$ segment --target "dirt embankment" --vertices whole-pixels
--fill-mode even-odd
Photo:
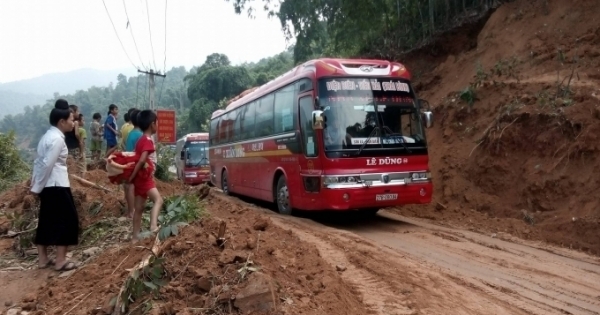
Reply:
[[[123,289],[133,300],[127,307],[127,313],[176,314],[208,313],[213,314],[366,314],[359,293],[351,286],[342,281],[335,268],[325,263],[314,246],[303,241],[290,231],[277,227],[266,217],[238,204],[216,199],[209,195],[202,204],[208,215],[188,226],[180,227],[178,235],[168,238],[158,246],[163,263],[151,266],[152,275],[142,273],[145,280],[137,284],[125,284],[132,271],[149,253],[155,239],[147,239],[135,246],[127,242],[130,222],[123,218],[116,220],[122,213],[121,192],[106,192],[74,182],[72,186],[78,205],[84,231],[94,229],[95,238],[93,244],[77,246],[73,253],[73,258],[84,263],[77,271],[58,274],[50,270],[36,270],[35,251],[24,245],[24,240],[10,239],[14,244],[5,250],[0,257],[22,268],[33,268],[33,270],[17,271],[15,267],[0,277],[3,288],[0,292],[6,307],[41,314],[110,314],[114,309],[116,298]],[[154,284],[156,269],[166,281],[154,295],[134,293]],[[197,190],[160,182],[162,192],[171,190],[179,194]],[[96,169],[86,179],[105,185],[106,174]],[[101,233],[95,230],[101,223],[117,221],[123,224],[112,225],[110,233]],[[34,211],[35,204],[25,205],[13,202],[12,212]],[[19,195],[15,190],[6,194],[5,200],[17,200]],[[225,223],[223,241],[218,241],[220,228]],[[103,202],[103,206],[89,213],[97,202]]]
[[[594,174],[600,166],[598,136],[600,129],[600,21],[597,17],[600,7],[598,0],[517,1],[503,5],[493,13],[484,26],[472,25],[463,32],[450,34],[435,45],[409,55],[404,62],[418,75],[416,85],[422,98],[428,99],[434,109],[436,126],[427,132],[430,148],[430,166],[435,176],[434,202],[430,207],[413,206],[399,208],[394,212],[430,219],[442,224],[458,225],[488,233],[504,232],[526,239],[542,240],[563,246],[600,254],[600,239],[596,236],[600,225],[600,206],[594,195],[600,188],[600,182]],[[477,33],[471,42],[462,34]]]

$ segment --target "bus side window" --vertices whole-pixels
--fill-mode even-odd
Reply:
[[[255,137],[262,137],[269,136],[273,134],[273,118],[274,94],[269,94],[264,97],[257,103],[255,121]]]
[[[314,110],[314,106],[310,95],[300,98],[299,102],[300,124],[302,133],[303,145],[304,154],[308,157],[314,157],[318,155],[318,148],[316,142],[315,132],[312,127],[312,111]]]
[[[257,102],[255,101],[251,103],[246,105],[242,108],[243,113],[241,117],[241,128],[240,132],[242,135],[242,140],[245,140],[254,138],[255,109]]]
[[[232,112],[233,116],[233,136],[232,140],[235,142],[236,141],[242,140],[241,126],[242,120],[241,118],[244,107],[236,109]]]
[[[294,123],[293,114],[295,87],[292,85],[288,85],[275,93],[274,114],[274,132],[275,134],[287,132],[295,130]]]
[[[216,128],[217,132],[215,133],[216,143],[216,144],[220,144],[224,143],[224,139],[225,129],[223,123],[224,116],[219,116],[221,117],[217,118],[217,123]]]
[[[217,140],[216,142],[217,136],[217,126],[219,118],[215,119],[213,119],[210,124],[210,131],[209,135],[210,139],[210,144],[213,145],[217,144]]]

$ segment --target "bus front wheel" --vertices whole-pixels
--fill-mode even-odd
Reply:
[[[286,181],[285,177],[283,175],[279,177],[276,190],[276,200],[278,211],[281,214],[286,215],[290,215],[292,212],[291,204],[290,203],[289,192]]]
[[[224,194],[226,195],[230,195],[230,193],[228,183],[228,175],[226,170],[224,170],[222,174],[221,183],[221,188]]]

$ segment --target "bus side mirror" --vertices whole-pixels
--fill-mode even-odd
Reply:
[[[314,130],[324,129],[324,120],[323,111],[319,110],[316,110],[312,112],[312,126]]]
[[[183,160],[185,159],[185,151],[182,150],[180,153],[180,159]]]
[[[428,101],[423,99],[418,99],[419,110],[422,110],[421,114],[422,116],[422,120],[425,125],[426,128],[429,128],[433,127],[433,113],[432,113],[430,105]]]
[[[426,128],[430,128],[433,127],[433,113],[430,111],[426,111],[422,113],[422,119],[424,123]]]
[[[428,101],[424,99],[418,99],[418,101],[419,109],[423,110],[424,109],[428,111],[431,111],[431,109],[430,105]]]

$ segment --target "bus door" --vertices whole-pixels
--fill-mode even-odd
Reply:
[[[312,192],[318,192],[320,187],[320,178],[322,167],[320,159],[318,158],[319,152],[319,147],[317,139],[317,133],[312,126],[312,112],[315,110],[312,91],[299,96],[298,100],[299,108],[299,124],[301,131],[301,144],[302,152],[299,156],[300,174],[302,186],[301,190],[303,198],[312,198]],[[305,201],[310,202],[310,199]]]

